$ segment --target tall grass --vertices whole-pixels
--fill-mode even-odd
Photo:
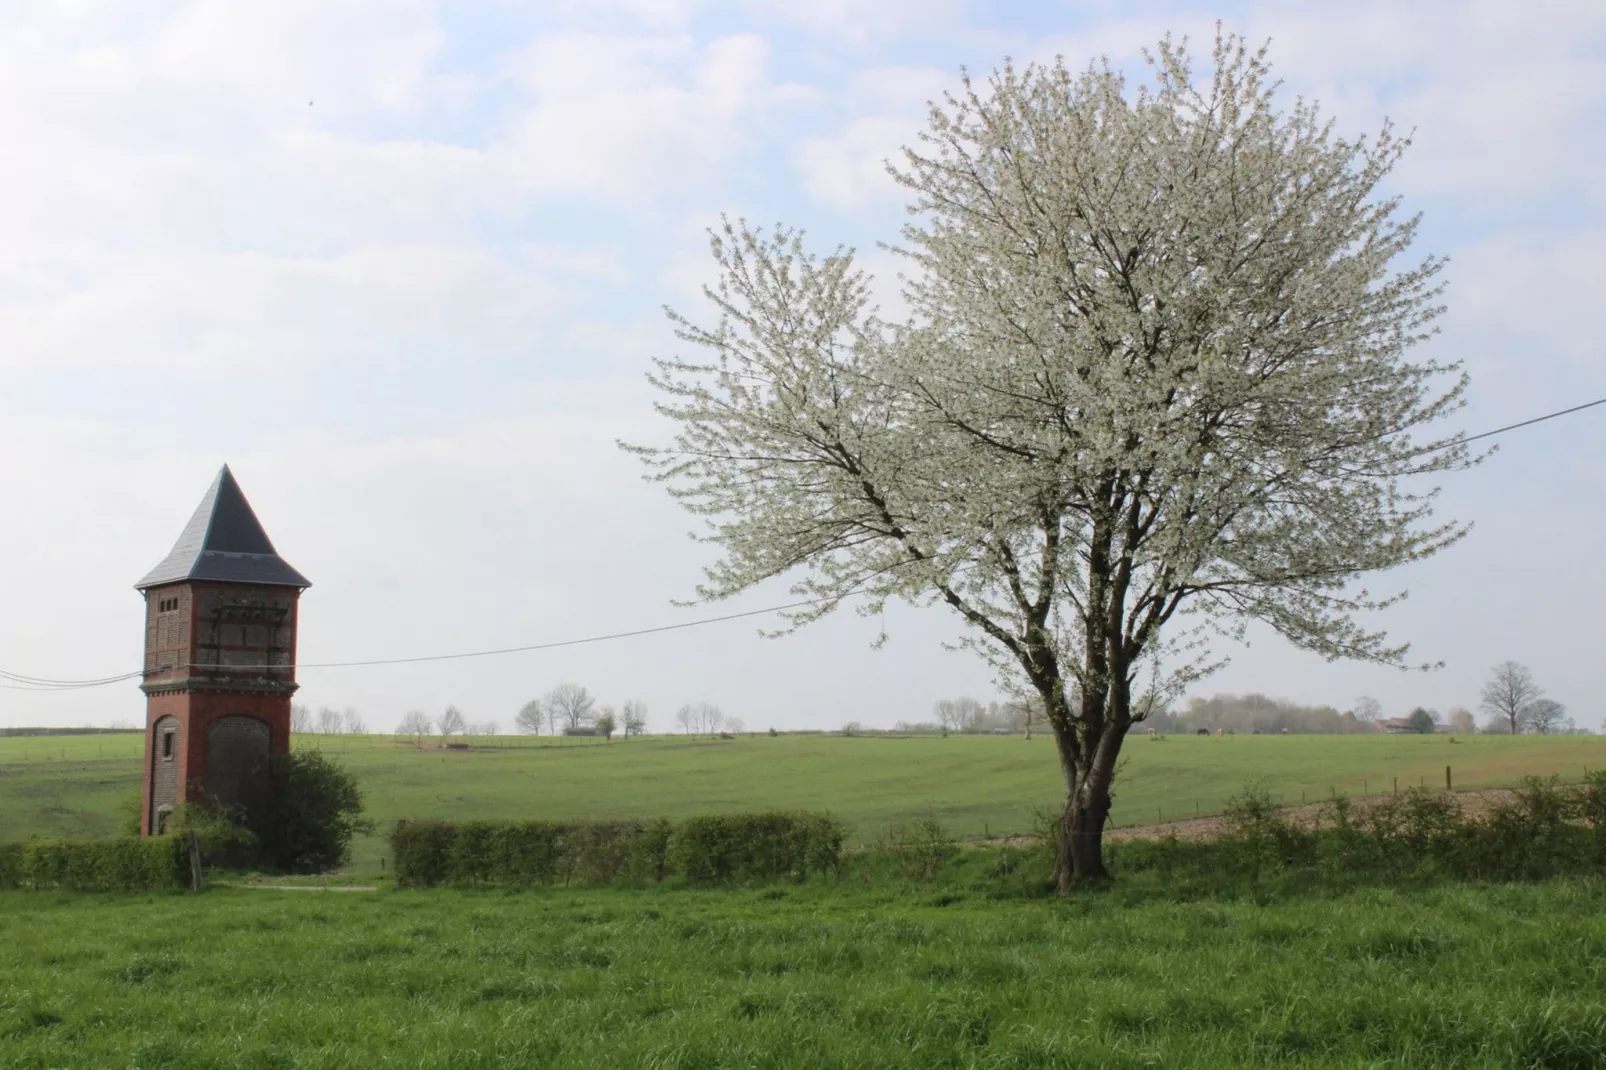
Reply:
[[[371,895],[222,891],[195,896],[109,897],[58,893],[0,894],[0,1065],[188,1067],[554,1066],[737,1067],[1593,1067],[1606,1065],[1606,1015],[1599,998],[1599,963],[1606,960],[1606,886],[1585,879],[1512,886],[1453,884],[1311,896],[1252,895],[1181,902],[1142,882],[1065,901],[1010,892],[1010,880],[989,876],[1002,855],[970,852],[935,881],[826,882],[724,891],[673,889],[383,892]]]

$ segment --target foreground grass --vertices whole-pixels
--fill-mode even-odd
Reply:
[[[1605,1065],[1606,886],[1591,880],[1523,886],[1456,886],[1235,900],[1171,901],[1139,880],[1066,901],[1030,897],[1000,879],[968,878],[962,874],[935,886],[892,881],[701,891],[667,888],[346,894],[214,890],[200,896],[102,897],[45,893],[0,894],[0,1066],[279,1067],[455,1066],[839,1067],[1593,1067]]]
[[[331,752],[357,775],[382,829],[399,817],[593,819],[667,817],[736,810],[800,808],[834,811],[854,828],[854,842],[871,843],[890,822],[931,810],[963,839],[1031,830],[1035,808],[1054,804],[1062,785],[1050,740],[988,737],[847,738],[820,736],[744,736],[731,741],[661,737],[615,742],[498,736],[467,752],[419,750],[384,737],[302,737],[294,745]],[[1453,765],[1457,789],[1511,785],[1525,775],[1559,772],[1570,779],[1606,764],[1606,737],[1465,737],[1452,744],[1446,736],[1289,736],[1133,738],[1127,745],[1112,816],[1119,827],[1218,812],[1225,798],[1256,776],[1290,803],[1326,797],[1333,789],[1356,796],[1414,784],[1442,785],[1445,765]],[[0,738],[0,842],[34,835],[99,837],[116,831],[118,804],[139,786],[140,735]],[[356,845],[357,872],[376,873],[386,849],[381,837],[369,837]]]

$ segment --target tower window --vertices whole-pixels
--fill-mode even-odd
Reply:
[[[164,733],[162,737],[162,758],[170,761],[173,757],[173,750],[175,734],[170,731]]]

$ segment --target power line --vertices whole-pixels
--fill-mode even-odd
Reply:
[[[1606,404],[1606,397],[1502,427],[1458,440],[1453,444],[1457,445],[1499,435],[1509,431],[1528,426],[1604,404]]]
[[[302,669],[365,667],[435,662],[539,651],[667,632],[778,612],[815,604],[826,599],[813,599],[685,622],[574,639],[489,650],[400,658],[339,662],[298,664],[293,668]],[[32,677],[0,670],[0,689],[36,691],[75,690],[105,686],[145,676],[143,671],[87,680],[62,680]],[[1456,440],[1423,452],[1466,444],[1606,404],[1606,397]],[[188,668],[239,670],[244,669],[287,669],[284,665],[192,665]]]
[[[811,599],[775,606],[666,625],[574,639],[497,649],[448,654],[375,660],[301,664],[296,667],[312,669],[377,666],[455,660],[552,649],[672,631],[749,617],[769,614],[815,604],[826,599]],[[243,668],[284,668],[284,666],[253,665],[249,666],[221,666],[228,669]],[[214,668],[214,666],[198,666],[191,664],[192,668]]]
[[[579,638],[488,650],[399,658],[320,663],[298,663],[295,669],[316,669],[379,666],[457,660],[560,648],[673,631],[750,617],[770,614],[816,604],[826,599],[810,599],[785,604],[665,625]],[[26,677],[0,670],[0,678],[15,683],[0,683],[0,689],[42,691],[74,690],[104,686],[144,676],[143,671],[92,680],[76,681],[57,681]],[[233,671],[242,670],[284,670],[292,666],[268,664],[191,664],[187,668]]]

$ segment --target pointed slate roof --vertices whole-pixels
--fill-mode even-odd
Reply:
[[[223,466],[169,555],[135,586],[141,590],[158,585],[187,580],[200,580],[308,587],[312,584],[278,555],[227,465]]]

